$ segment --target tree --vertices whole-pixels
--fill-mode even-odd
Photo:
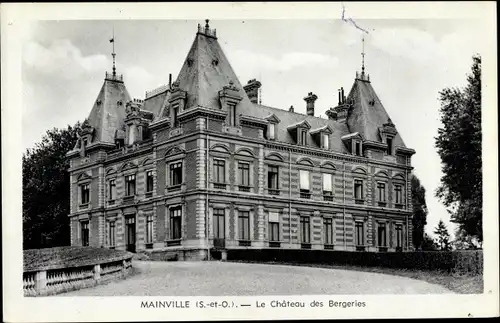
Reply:
[[[478,241],[477,242],[477,238],[473,237],[465,232],[461,228],[457,228],[456,232],[455,233],[455,239],[452,243],[453,248],[457,250],[473,250],[480,249],[480,245]]]
[[[422,250],[425,251],[433,251],[437,249],[437,247],[434,241],[430,236],[425,233],[424,233],[422,242],[421,247]]]
[[[22,159],[23,183],[23,248],[28,249],[70,245],[69,211],[70,195],[70,184],[68,171],[69,163],[65,155],[75,146],[77,135],[76,131],[80,126],[78,122],[74,127],[69,126],[65,129],[53,129],[46,132],[40,143],[36,143],[34,148],[27,150]]]
[[[450,240],[450,236],[446,227],[446,226],[442,220],[440,220],[437,226],[434,231],[434,234],[436,234],[437,245],[438,245],[440,250],[445,250],[443,251],[451,250]]]
[[[416,175],[412,175],[411,180],[411,190],[412,196],[413,214],[412,218],[413,230],[413,244],[416,250],[422,249],[422,244],[424,240],[424,230],[427,223],[426,219],[428,211],[426,206],[425,193],[426,192],[425,188],[421,185],[420,181]]]
[[[441,184],[435,194],[444,203],[451,215],[451,221],[458,224],[459,229],[477,239],[481,243],[483,239],[482,220],[482,190],[481,127],[481,56],[474,56],[471,72],[467,77],[467,84],[464,89],[452,88],[445,88],[439,93],[441,102],[440,113],[443,127],[438,129],[438,135],[435,139],[437,151],[441,158],[443,175],[441,179]]]

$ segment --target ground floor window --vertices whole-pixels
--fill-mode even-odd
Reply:
[[[386,224],[384,223],[379,223],[378,228],[378,246],[385,247],[386,245]]]
[[[225,210],[223,209],[214,209],[213,214],[213,234],[215,239],[224,239],[225,237]]]
[[[356,238],[356,245],[359,246],[363,246],[364,244],[364,223],[360,221],[356,221],[355,226],[356,232],[355,230]]]
[[[148,215],[146,218],[146,243],[153,243],[153,215]]]
[[[310,243],[310,217],[308,216],[302,216],[301,215],[300,220],[301,241],[303,243]]]
[[[179,239],[181,239],[181,219],[182,211],[181,207],[175,207],[177,208],[172,208],[170,211],[170,239],[174,240]]]
[[[280,238],[279,231],[279,213],[275,212],[270,212],[269,215],[269,241],[277,242]]]
[[[107,245],[110,247],[115,247],[115,221],[109,221],[108,224],[108,230],[107,239],[108,237]]]
[[[81,224],[81,232],[82,242],[82,246],[89,246],[89,221],[82,221]]]
[[[329,244],[329,245],[333,244],[333,219],[331,218],[324,218],[323,222],[324,240],[324,244]]]
[[[402,246],[402,225],[400,224],[396,224],[396,246],[397,248],[401,248]]]
[[[240,211],[238,217],[239,240],[250,240],[250,225],[249,212],[247,211]]]

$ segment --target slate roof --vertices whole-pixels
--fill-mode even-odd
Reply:
[[[274,114],[281,121],[277,126],[277,141],[293,144],[297,143],[288,130],[290,125],[297,124],[307,120],[313,131],[329,126],[333,130],[330,149],[339,152],[348,152],[341,138],[352,133],[358,132],[364,139],[380,142],[379,129],[383,124],[387,122],[389,117],[369,81],[356,78],[347,99],[353,103],[346,123],[326,118],[321,118],[263,105],[252,103],[248,97],[216,38],[215,31],[210,30],[207,25],[204,30],[199,26],[198,31],[183,64],[176,81],[180,89],[187,92],[187,100],[185,104],[185,109],[200,106],[210,109],[219,110],[221,106],[218,93],[232,81],[242,99],[237,105],[236,113],[263,120]],[[88,121],[96,128],[98,140],[112,143],[117,129],[122,131],[125,114],[125,105],[130,97],[123,83],[106,80],[98,97],[104,104],[94,106]],[[142,109],[152,112],[156,121],[168,116],[168,100],[170,93],[169,88],[152,90],[146,97]],[[394,141],[395,146],[406,147],[398,133]],[[119,108],[115,102],[123,100],[123,105]],[[317,143],[310,139],[311,147],[317,147]]]
[[[379,129],[385,123],[387,123],[389,116],[377,95],[370,82],[362,79],[356,78],[347,98],[348,103],[351,99],[353,102],[353,107],[349,114],[347,121],[351,133],[359,132],[364,139],[380,142]],[[399,133],[394,137],[394,145],[399,146],[406,147]]]
[[[89,116],[88,121],[91,126],[95,128],[94,142],[102,142],[114,144],[115,131],[124,129],[124,121],[126,114],[125,110],[126,104],[131,98],[123,82],[106,78],[94,104]]]

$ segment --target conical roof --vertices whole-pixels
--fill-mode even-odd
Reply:
[[[106,77],[88,118],[88,122],[95,130],[93,142],[101,142],[114,144],[114,139],[116,130],[123,130],[124,121],[126,114],[125,110],[126,104],[131,98],[121,77],[121,76],[106,74]]]
[[[376,141],[380,141],[379,128],[389,121],[389,116],[372,86],[370,81],[364,79],[356,78],[354,83],[348,95],[347,101],[352,103],[352,109],[349,114],[347,121],[348,126],[351,133],[359,132],[366,140]],[[406,147],[399,133],[394,137],[394,146]]]

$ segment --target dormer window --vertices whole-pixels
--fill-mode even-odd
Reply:
[[[269,133],[268,137],[270,140],[274,140],[275,138],[275,125],[273,124],[269,124]]]
[[[330,138],[328,134],[323,134],[323,148],[328,150],[329,148],[329,144]]]
[[[176,127],[178,126],[178,107],[174,107],[172,112],[173,126]]]
[[[360,156],[361,156],[361,143],[359,141],[355,141],[355,155]]]
[[[280,121],[280,120],[276,115],[272,114],[271,114],[264,119],[268,121],[267,132],[267,136],[266,136],[268,140],[274,140],[277,138],[277,134],[276,129],[277,131],[277,125]]]
[[[306,146],[308,143],[308,133],[311,128],[311,127],[307,120],[304,120],[304,121],[291,125],[287,128],[292,138],[296,139],[297,144],[299,145]]]
[[[393,139],[391,138],[387,138],[387,153],[388,155],[392,155],[393,153]]]
[[[307,130],[303,129],[301,132],[300,139],[300,144],[304,146],[307,145]]]

